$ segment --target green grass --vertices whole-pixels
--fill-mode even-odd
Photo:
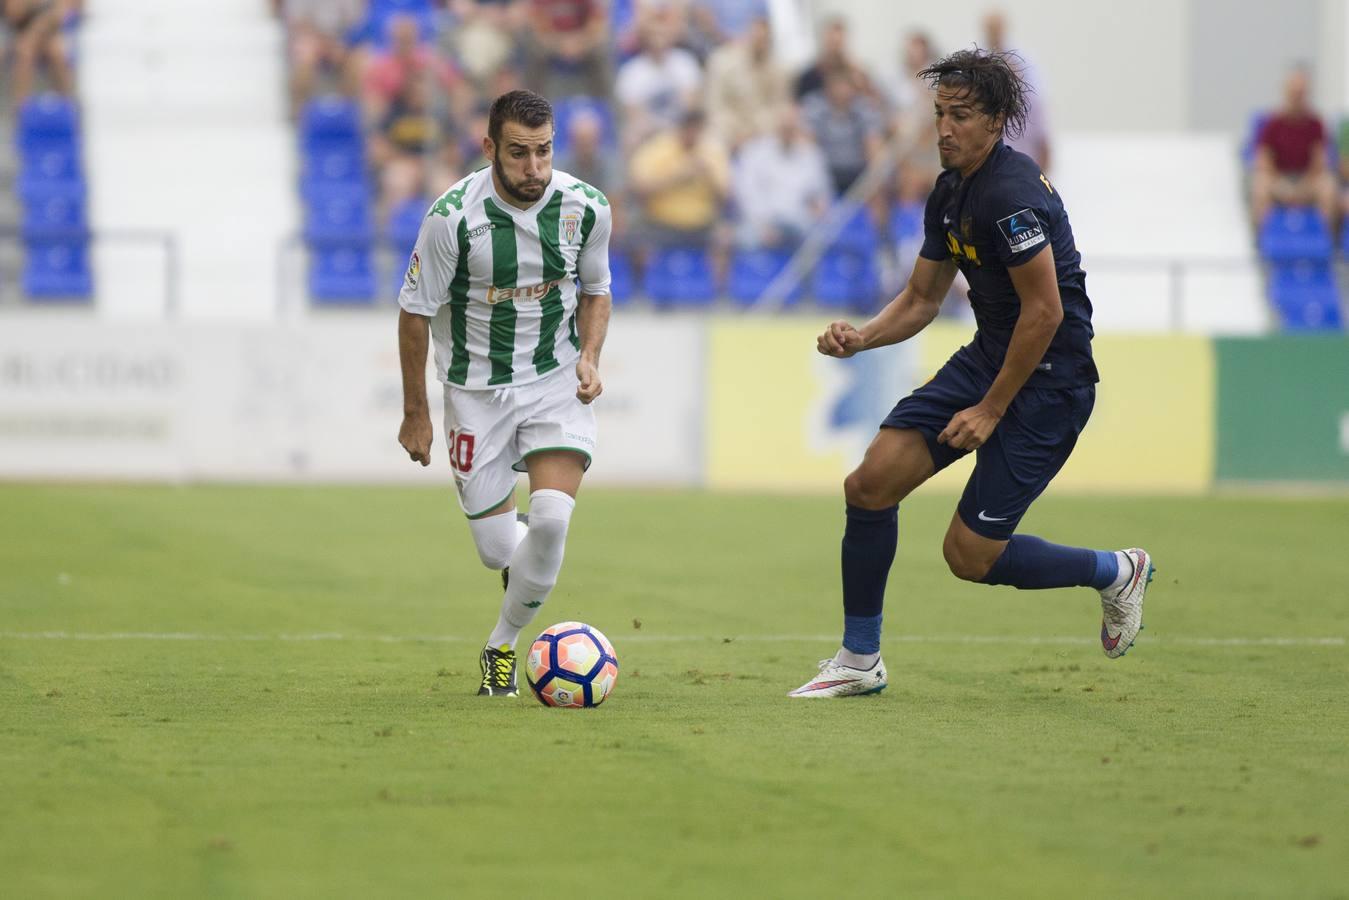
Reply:
[[[901,510],[901,547],[888,594],[886,654],[892,687],[879,697],[804,704],[784,698],[833,648],[838,625],[839,499],[590,491],[580,500],[561,583],[537,624],[579,617],[606,631],[623,664],[616,693],[600,710],[573,712],[474,697],[477,647],[495,618],[500,585],[479,565],[449,492],[364,488],[0,487],[0,895],[11,897],[625,896],[1078,897],[1099,891],[1142,896],[1349,897],[1349,684],[1348,500],[1044,498],[1023,530],[1088,546],[1146,545],[1159,565],[1141,640],[1125,660],[1107,661],[1093,641],[1100,613],[1090,591],[1024,592],[959,583],[945,571],[938,549],[954,498],[916,497]],[[1339,638],[1339,643],[1266,644],[1265,638]],[[960,637],[1002,635],[1006,643],[969,643]]]

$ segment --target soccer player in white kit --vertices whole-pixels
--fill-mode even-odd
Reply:
[[[596,446],[596,422],[591,404],[603,389],[598,367],[611,310],[608,246],[612,212],[602,192],[552,167],[553,114],[548,100],[532,92],[518,89],[499,96],[491,106],[483,151],[492,164],[462,179],[436,201],[423,221],[400,294],[399,343],[405,412],[398,440],[414,461],[429,465],[432,434],[425,379],[428,342],[434,342],[436,367],[444,392],[445,432],[458,495],[483,565],[502,572],[506,590],[499,617],[480,654],[481,696],[517,696],[515,643],[556,584],[576,494]],[[528,472],[530,492],[528,525],[515,514],[514,492],[520,471]]]

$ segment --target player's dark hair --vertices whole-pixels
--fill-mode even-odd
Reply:
[[[993,118],[1003,117],[1003,132],[1011,138],[1019,137],[1024,129],[1029,109],[1028,94],[1034,92],[1023,77],[1024,61],[1014,52],[991,52],[976,48],[956,51],[916,73],[933,88],[948,88],[967,92],[983,112]]]
[[[536,128],[552,123],[554,119],[552,106],[547,99],[531,91],[522,89],[508,92],[497,97],[489,108],[488,135],[496,143],[500,143],[502,128],[505,122],[513,122],[528,128]]]

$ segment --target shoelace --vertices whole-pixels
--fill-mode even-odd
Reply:
[[[506,688],[510,686],[510,674],[512,666],[512,660],[505,654],[493,653],[489,661],[490,665],[489,672],[492,687]]]

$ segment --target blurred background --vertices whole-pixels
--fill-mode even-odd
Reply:
[[[432,199],[479,165],[488,103],[500,92],[524,86],[548,95],[556,109],[556,166],[604,190],[614,206],[614,327],[606,355],[597,481],[741,489],[834,490],[894,400],[928,376],[973,330],[959,278],[936,326],[902,348],[841,363],[816,358],[812,338],[830,318],[865,319],[899,290],[921,243],[921,208],[938,170],[929,94],[913,73],[946,52],[970,45],[1016,51],[1034,89],[1032,118],[1017,146],[1037,159],[1066,200],[1088,275],[1103,379],[1095,423],[1058,483],[1067,489],[1203,492],[1228,483],[1319,489],[1349,484],[1349,344],[1342,336],[1349,191],[1349,5],[1343,0],[1139,0],[1097,16],[1066,0],[953,8],[861,0],[2,0],[0,98],[0,416],[0,478],[129,478],[141,480],[433,480],[407,463],[395,441],[401,404],[394,326],[397,290],[419,225]]]

